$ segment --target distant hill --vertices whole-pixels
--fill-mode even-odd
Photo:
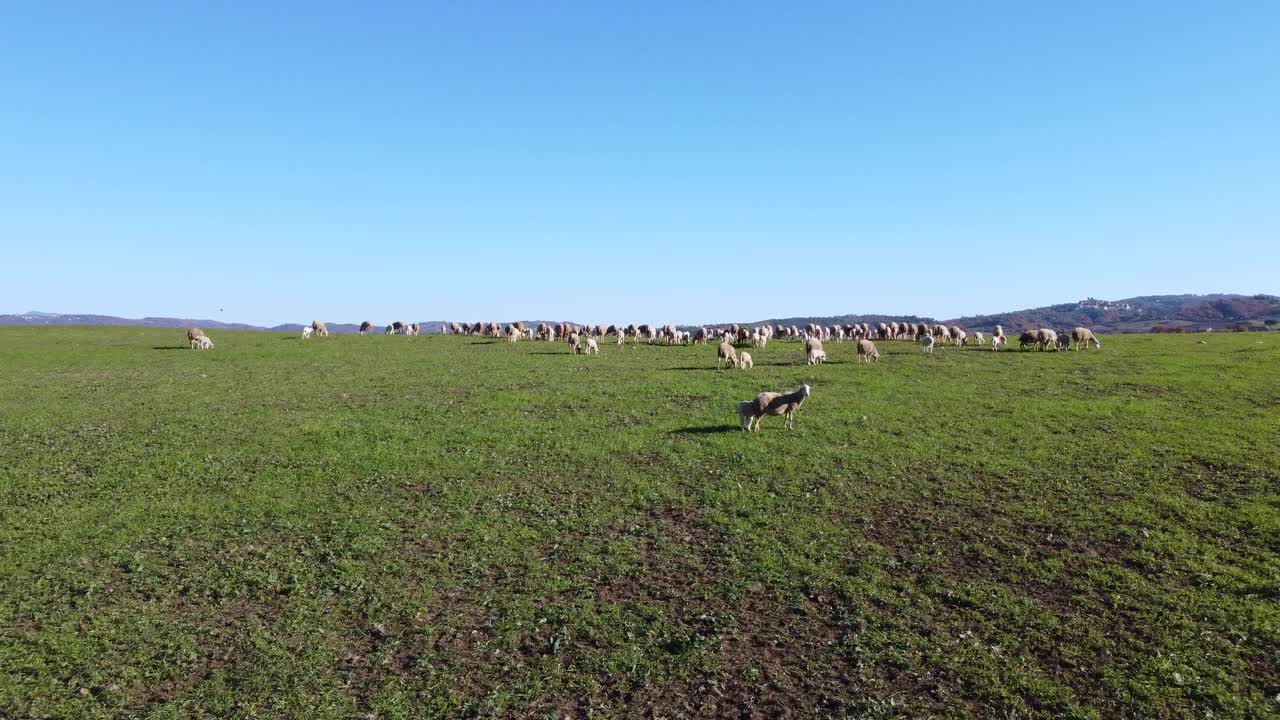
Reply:
[[[1280,297],[1269,295],[1254,295],[1215,294],[1211,295],[1177,295],[1143,296],[1114,301],[1105,301],[1089,298],[1078,302],[995,314],[957,318],[945,322],[965,327],[984,327],[998,324],[1015,329],[1034,327],[1068,328],[1084,326],[1110,333],[1125,332],[1149,332],[1156,326],[1194,331],[1210,328],[1221,330],[1243,325],[1259,328],[1280,323]]]
[[[1143,296],[1112,301],[1089,298],[1076,302],[1001,313],[936,320],[930,317],[874,314],[779,318],[759,321],[751,324],[778,324],[802,326],[812,322],[825,325],[898,321],[936,323],[979,329],[1002,325],[1007,330],[1041,327],[1065,329],[1083,325],[1104,333],[1149,332],[1155,327],[1196,331],[1208,328],[1231,329],[1241,324],[1257,329],[1280,326],[1280,297],[1269,295],[1212,294],[1208,295],[1177,295]]]
[[[1280,327],[1280,297],[1269,295],[1210,294],[1144,296],[1112,301],[1087,298],[1077,302],[987,315],[969,316],[938,321],[933,318],[910,315],[852,314],[835,316],[774,318],[749,324],[779,324],[803,326],[813,322],[825,325],[898,321],[936,323],[979,329],[1001,324],[1009,331],[1041,326],[1060,329],[1086,326],[1103,333],[1148,332],[1154,327],[1177,328],[1190,331],[1212,328],[1221,330],[1243,325],[1256,329]],[[134,319],[88,314],[62,314],[32,311],[22,314],[0,315],[0,325],[98,325],[276,331],[300,332],[302,324],[285,324],[267,327],[202,319],[155,317]],[[358,332],[359,323],[327,323],[329,331],[340,334]],[[448,321],[419,321],[425,333],[441,333]],[[525,320],[526,325],[536,327],[540,320]]]

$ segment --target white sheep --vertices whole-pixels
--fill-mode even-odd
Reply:
[[[820,349],[813,349],[808,352],[807,361],[807,365],[821,365],[827,358],[825,351]]]
[[[302,333],[301,335],[302,339],[309,339],[312,335],[314,331],[311,326],[306,326],[302,328]]]
[[[737,367],[738,363],[738,359],[736,351],[731,342],[724,341],[719,344],[717,352],[717,370],[721,369],[723,362],[729,362],[733,367]]]
[[[751,368],[753,367],[753,359],[749,352],[743,352],[738,354],[738,367],[742,369]]]
[[[980,346],[985,345],[985,338],[983,333],[979,331],[975,331],[974,334],[975,343]]]
[[[1101,343],[1090,329],[1082,327],[1076,327],[1071,334],[1071,341],[1075,343],[1075,349],[1078,353],[1082,345],[1087,348],[1090,343],[1094,344],[1097,350],[1101,348]]]
[[[998,351],[1007,342],[1007,338],[1002,334],[993,336],[991,344],[993,351]]]
[[[213,346],[213,342],[208,336],[201,335],[195,339],[195,349],[204,350],[210,350]]]
[[[594,337],[588,337],[585,342],[585,352],[589,355],[593,354],[598,355],[599,353],[599,347],[597,341]]]
[[[935,341],[932,335],[923,335],[920,341],[924,349],[924,353],[932,354],[935,345]]]
[[[784,428],[794,429],[794,414],[811,393],[811,388],[807,384],[793,393],[762,392],[753,400],[742,401],[737,405],[741,428],[745,431],[759,431],[761,419],[766,416],[785,416]]]

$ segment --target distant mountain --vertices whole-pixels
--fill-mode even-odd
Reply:
[[[197,327],[205,329],[300,332],[304,325],[295,323],[266,327],[240,323],[230,323],[206,319],[198,319],[163,317],[149,317],[138,319],[89,314],[65,314],[30,311],[22,314],[0,315],[0,325],[20,325],[29,326],[52,325],[92,325],[179,328]],[[358,333],[360,323],[326,323],[329,331],[337,334]],[[424,333],[438,333],[446,323],[439,321],[420,322]]]
[[[1208,328],[1231,329],[1242,325],[1257,329],[1280,327],[1280,297],[1269,295],[1210,294],[1144,296],[1112,301],[1087,298],[1077,302],[987,315],[971,316],[942,320],[943,324],[980,329],[1000,324],[1008,331],[1034,327],[1065,329],[1083,325],[1105,333],[1130,332],[1150,332],[1154,328],[1179,328],[1190,331]],[[0,325],[96,325],[274,331],[281,332],[300,332],[302,324],[283,324],[268,328],[240,323],[226,323],[212,320],[157,317],[134,319],[88,314],[62,314],[31,311],[23,314],[0,315]],[[936,323],[934,318],[908,315],[851,314],[836,316],[775,318],[749,324],[779,324],[803,326],[812,322],[826,325],[898,321]],[[357,333],[359,323],[327,323],[332,333]],[[420,321],[424,333],[441,333],[448,321]],[[553,325],[558,321],[524,320],[527,326],[536,327],[540,321]]]

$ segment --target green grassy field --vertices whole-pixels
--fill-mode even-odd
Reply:
[[[1031,353],[945,349],[928,358],[910,343],[882,342],[878,366],[855,363],[853,345],[828,343],[831,364],[808,368],[797,343],[776,342],[755,354],[755,370],[715,372],[713,347],[604,347],[600,357],[569,356],[562,343],[509,343],[475,337],[334,337],[307,341],[272,333],[212,332],[214,351],[188,352],[182,331],[129,328],[0,328],[0,716],[68,718],[767,717],[1280,718],[1280,335],[1105,336],[1103,352]],[[805,381],[814,388],[790,433],[773,417],[753,436],[737,431],[736,403],[766,389],[791,391]]]

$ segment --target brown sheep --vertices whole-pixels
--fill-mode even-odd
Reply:
[[[754,400],[742,401],[737,405],[741,428],[745,431],[760,431],[760,419],[766,416],[785,416],[784,428],[794,429],[794,414],[811,393],[811,388],[806,383],[801,389],[791,393],[763,392],[757,395]]]
[[[329,332],[324,322],[316,320],[311,324],[316,335],[320,337],[325,337],[329,335]]]
[[[570,349],[573,354],[577,354],[581,351],[580,340],[580,336],[575,332],[571,332],[568,337],[568,344]]]
[[[194,328],[194,327],[187,330],[187,337],[190,349],[196,349],[197,343],[197,339],[205,336],[204,332],[199,328]]]

